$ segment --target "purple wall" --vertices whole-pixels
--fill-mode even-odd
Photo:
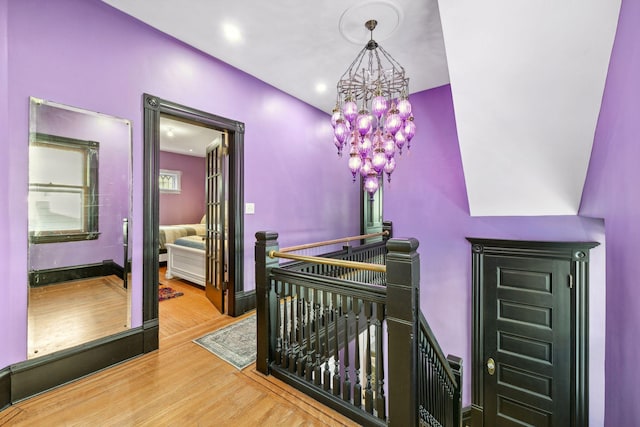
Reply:
[[[29,269],[34,270],[99,263],[105,260],[112,260],[123,267],[123,239],[122,218],[129,218],[130,146],[130,125],[116,118],[107,118],[65,109],[45,104],[37,106],[34,120],[31,124],[36,132],[84,140],[98,141],[99,145],[99,165],[98,184],[99,206],[99,237],[94,240],[58,243],[36,244],[29,245]]]
[[[159,163],[161,169],[181,171],[181,193],[177,194],[169,193],[160,193],[160,205],[159,220],[161,225],[200,223],[205,211],[205,173],[206,163],[204,158],[161,151]]]
[[[640,417],[640,371],[637,366],[640,353],[640,335],[638,327],[640,323],[640,287],[637,282],[640,275],[640,264],[637,259],[640,247],[640,192],[637,187],[640,180],[640,118],[640,28],[638,24],[640,17],[640,0],[623,0],[601,109],[580,211],[582,215],[604,217],[608,244],[607,261],[606,367],[606,426],[636,425]]]
[[[255,232],[265,229],[278,230],[285,245],[359,234],[359,199],[357,186],[346,185],[348,173],[345,163],[335,158],[328,115],[227,65],[150,28],[97,0],[15,1],[0,0],[0,60],[0,86],[8,96],[0,96],[0,125],[0,137],[4,155],[0,157],[0,176],[6,179],[0,189],[0,234],[7,240],[0,248],[0,271],[6,279],[1,283],[0,317],[2,345],[0,367],[26,359],[27,337],[27,176],[29,95],[133,120],[132,326],[140,326],[142,317],[141,301],[143,141],[142,93],[150,93],[165,99],[245,123],[245,201],[256,203],[256,214],[245,216],[245,289],[254,289],[253,245]]]
[[[8,95],[8,0],[0,0],[0,141],[4,155],[0,156],[0,219],[0,230],[5,236],[5,247],[13,247],[17,243],[20,249],[19,243],[26,240],[24,235],[20,235],[7,226],[12,219],[11,212],[12,205],[6,202],[9,198],[10,168],[11,147],[7,147],[9,139]],[[26,313],[20,312],[11,312],[8,308],[26,298],[27,286],[14,286],[7,290],[7,283],[0,285],[0,287],[5,295],[4,301],[0,301],[0,324],[5,326],[0,328],[0,342],[2,346],[0,353],[0,368],[6,366],[8,362],[18,356],[24,358],[26,354],[26,342],[24,342],[24,335],[26,331]],[[19,272],[11,267],[21,257],[14,251],[3,250],[0,260],[0,275],[7,278]],[[7,351],[8,347],[17,343],[23,346]]]
[[[446,86],[412,95],[411,100],[418,132],[412,143],[411,151],[401,156],[390,185],[384,187],[384,217],[393,220],[395,237],[412,236],[420,240],[421,274],[421,306],[445,352],[464,357],[464,404],[470,404],[471,366],[471,248],[465,237],[531,240],[568,240],[597,241],[602,244],[591,252],[590,317],[590,414],[592,425],[601,425],[603,417],[604,388],[604,229],[602,220],[567,216],[543,217],[470,217],[455,122],[450,86]]]

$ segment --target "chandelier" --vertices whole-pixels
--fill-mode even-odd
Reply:
[[[401,155],[403,147],[409,148],[416,129],[408,96],[408,78],[403,67],[373,39],[373,31],[377,24],[377,20],[369,20],[364,24],[371,34],[370,39],[337,83],[337,101],[330,120],[334,130],[334,143],[341,158],[343,150],[348,150],[348,164],[354,183],[358,175],[362,176],[364,189],[372,196],[378,190],[380,178],[386,173],[389,183],[396,164],[395,153]]]

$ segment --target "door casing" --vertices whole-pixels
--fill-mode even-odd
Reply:
[[[145,347],[158,347],[158,249],[159,235],[159,170],[160,118],[161,114],[203,125],[221,131],[228,131],[229,139],[229,192],[228,196],[229,218],[229,257],[228,264],[229,280],[228,307],[227,314],[237,316],[255,307],[255,291],[244,293],[244,219],[243,215],[244,193],[244,123],[226,118],[171,102],[149,94],[143,94],[144,122],[144,172],[143,195],[143,321],[145,329],[156,331],[145,338]]]
[[[485,303],[483,299],[483,259],[486,254],[497,255],[566,260],[571,263],[570,270],[574,280],[571,296],[571,320],[572,326],[570,347],[571,351],[571,401],[569,409],[572,427],[588,426],[588,276],[589,250],[597,246],[598,242],[557,242],[525,241],[467,238],[472,246],[472,351],[471,418],[473,427],[483,426],[484,388],[484,372],[485,368],[484,351],[484,313]]]

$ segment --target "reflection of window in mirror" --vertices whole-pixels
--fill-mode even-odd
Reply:
[[[174,193],[179,194],[181,191],[181,171],[178,171],[161,169],[159,172],[159,186],[160,192],[165,193]]]
[[[32,243],[44,243],[98,239],[98,142],[81,140],[51,135],[36,133],[30,142],[29,193],[29,235]]]

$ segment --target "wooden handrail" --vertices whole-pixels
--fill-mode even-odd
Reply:
[[[281,251],[273,251],[273,250],[268,253],[269,257],[274,258],[276,257],[319,264],[329,265],[333,266],[366,270],[378,272],[386,272],[386,265],[372,264],[362,262],[339,260],[329,258],[310,256],[297,255],[285,253]]]
[[[280,249],[279,252],[283,253],[306,249],[329,245],[340,243],[347,243],[351,241],[364,239],[376,237],[386,236],[390,233],[386,230],[381,232],[362,235],[347,237],[336,239],[292,246]]]

